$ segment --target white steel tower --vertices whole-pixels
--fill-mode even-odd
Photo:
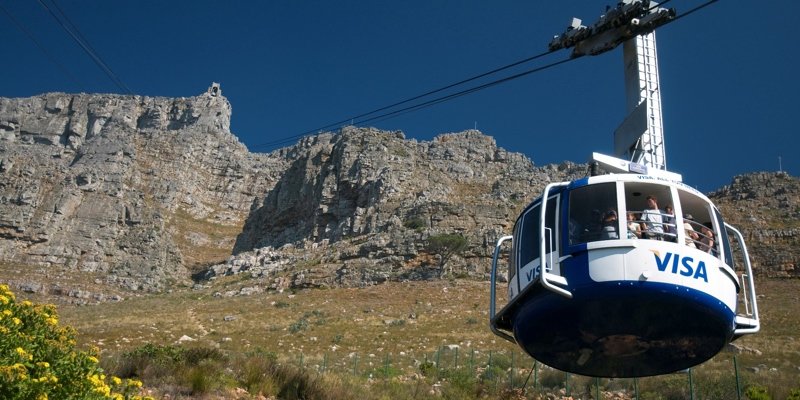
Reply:
[[[614,145],[615,156],[639,166],[643,166],[642,170],[666,170],[666,164],[658,67],[654,29],[672,20],[675,15],[675,10],[659,7],[657,3],[646,0],[621,0],[614,9],[609,7],[596,23],[590,26],[583,26],[580,19],[574,18],[563,34],[554,37],[549,46],[551,51],[573,47],[572,57],[601,54],[623,43],[623,52],[625,71],[626,99],[628,115],[615,132]]]
[[[654,31],[625,41],[623,45],[623,54],[625,71],[626,100],[628,116],[616,131],[614,137],[614,151],[616,156],[637,163],[653,168],[665,170],[666,166],[662,113],[656,45]]]

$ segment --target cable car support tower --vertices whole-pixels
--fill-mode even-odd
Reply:
[[[574,18],[564,34],[554,37],[549,46],[551,51],[573,47],[572,58],[588,55],[596,55],[609,51],[622,44],[625,72],[626,101],[628,116],[614,133],[614,150],[615,156],[628,161],[636,166],[644,166],[650,169],[666,171],[666,161],[656,45],[654,29],[672,20],[675,15],[674,9],[659,8],[656,3],[643,0],[626,0],[619,3],[616,8],[610,9],[591,27],[581,25],[581,19]],[[601,157],[597,161],[607,166],[609,160]]]

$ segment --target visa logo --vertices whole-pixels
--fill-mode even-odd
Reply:
[[[655,257],[658,270],[663,272],[671,267],[670,273],[678,274],[696,279],[702,278],[707,284],[708,281],[707,272],[705,264],[703,261],[695,262],[693,258],[683,256],[669,252],[666,253],[664,259],[660,258],[659,254],[654,252]]]
[[[538,277],[540,269],[540,266],[537,266],[537,267],[530,270],[526,273],[526,277],[528,282],[530,282],[537,277]]]

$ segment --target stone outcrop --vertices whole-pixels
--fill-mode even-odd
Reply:
[[[229,131],[231,106],[221,94],[209,92],[200,96],[174,99],[130,96],[53,93],[24,99],[0,99],[0,239],[0,256],[4,262],[68,268],[77,271],[101,273],[107,282],[132,289],[161,290],[174,283],[189,282],[189,269],[196,264],[209,264],[225,258],[254,199],[267,191],[273,183],[273,176],[260,172],[280,160],[250,153]],[[213,234],[215,227],[229,234],[221,236]],[[198,248],[209,254],[198,256]]]
[[[741,231],[745,239],[757,275],[767,277],[795,278],[800,277],[800,205],[800,180],[783,172],[760,172],[735,177],[732,183],[708,195],[718,206],[728,222]]]
[[[428,143],[405,139],[402,133],[363,128],[346,128],[338,134],[325,134],[306,139],[287,151],[295,154],[292,164],[247,220],[235,246],[236,256],[208,271],[206,277],[247,271],[255,277],[282,277],[279,281],[295,286],[360,286],[398,279],[425,279],[438,276],[439,256],[425,250],[430,237],[442,234],[459,234],[468,240],[468,248],[452,263],[459,274],[484,277],[495,241],[510,230],[517,213],[552,179],[562,180],[585,176],[587,165],[565,164],[537,169],[527,157],[500,149],[492,138],[475,130],[441,135]]]
[[[390,280],[438,278],[440,257],[426,249],[431,238],[443,234],[459,234],[467,240],[467,249],[447,263],[454,275],[485,278],[495,240],[509,232],[519,211],[549,182],[575,179],[586,175],[587,165],[568,163],[536,167],[526,156],[499,148],[492,138],[474,130],[441,135],[430,141],[407,140],[402,133],[352,127],[301,139],[297,144],[266,154],[250,153],[230,131],[231,106],[216,85],[200,96],[179,98],[54,93],[23,99],[0,99],[0,261],[16,270],[34,268],[86,276],[92,283],[133,290],[158,291],[230,274],[249,274],[248,292],[303,287],[368,285]],[[736,177],[732,183],[711,195],[728,220],[744,231],[761,276],[798,276],[796,252],[800,215],[798,180],[787,175],[762,173]],[[53,288],[53,283],[5,276],[1,279],[29,288]],[[84,289],[76,288],[57,286],[58,292]]]

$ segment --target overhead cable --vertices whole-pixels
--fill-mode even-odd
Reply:
[[[133,94],[129,87],[125,84],[103,60],[91,46],[77,27],[66,15],[57,4],[55,0],[49,0],[54,7],[50,7],[44,0],[37,0],[53,17],[56,21],[69,35],[89,56],[93,61],[111,80],[120,90],[127,94]],[[59,15],[52,9],[54,8],[57,10]]]
[[[427,92],[386,106],[332,123],[295,135],[283,138],[276,141],[256,145],[253,147],[271,146],[277,144],[281,144],[329,129],[339,127],[343,124],[350,123],[358,119],[408,103],[455,87],[511,68],[537,59],[552,53],[551,51],[547,51],[492,70]],[[371,121],[372,119],[360,121],[360,123]]]
[[[270,147],[290,143],[297,139],[317,133],[323,130],[339,126],[348,122],[354,125],[381,121],[447,101],[490,87],[559,65],[560,65],[581,57],[576,57],[555,62],[539,67],[533,68],[523,72],[470,88],[451,94],[364,119],[358,119],[408,103],[428,96],[481,78],[536,59],[557,51],[553,50],[536,55],[473,77],[422,94],[366,113],[299,134],[290,136],[273,141],[254,145],[253,148]],[[665,24],[671,23],[678,19],[686,16],[720,0],[710,0],[686,12],[676,16]],[[660,4],[668,3],[671,0],[666,0]]]
[[[32,32],[20,21],[13,16],[10,11],[0,4],[0,8],[21,32],[26,35],[47,58],[52,63],[69,79],[75,84],[80,87],[85,87],[85,85],[62,64],[40,43]]]

